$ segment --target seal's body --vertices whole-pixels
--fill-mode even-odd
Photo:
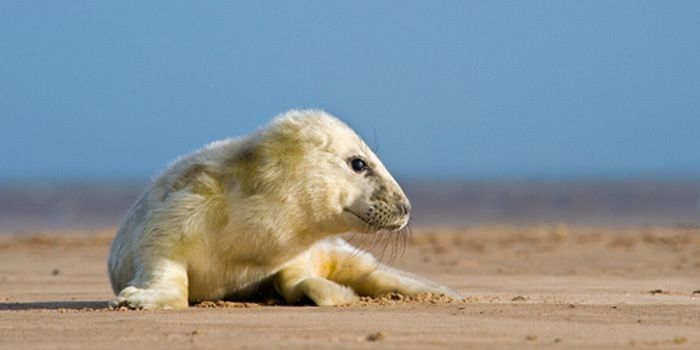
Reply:
[[[110,305],[150,309],[187,307],[189,302],[246,296],[256,292],[261,283],[271,281],[287,302],[293,303],[307,297],[318,305],[337,305],[352,302],[359,295],[373,296],[393,291],[409,295],[427,292],[457,295],[449,289],[378,263],[370,254],[360,251],[334,236],[345,232],[375,233],[380,230],[401,230],[408,222],[410,205],[401,189],[376,156],[352,130],[336,118],[318,110],[292,110],[280,116],[264,129],[248,137],[218,141],[177,160],[154,182],[129,211],[112,243],[108,264],[110,278],[116,297]]]

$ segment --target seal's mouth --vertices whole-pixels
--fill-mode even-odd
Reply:
[[[394,224],[392,225],[387,225],[380,228],[383,229],[391,231],[397,231],[403,228],[405,226],[403,225]]]
[[[348,213],[352,216],[359,220],[375,231],[384,230],[393,231],[397,231],[403,228],[405,225],[394,224],[386,225],[379,225],[375,223],[370,222],[362,216],[349,209],[344,209],[343,211]]]
[[[349,209],[345,208],[343,211],[350,214],[359,220],[370,226],[375,227],[373,226],[376,226],[369,222],[363,217]]]

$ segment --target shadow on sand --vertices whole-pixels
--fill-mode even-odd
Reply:
[[[106,301],[50,301],[48,302],[10,302],[0,303],[0,311],[17,310],[49,310],[68,309],[73,310],[96,309],[103,309],[107,308],[108,302]]]

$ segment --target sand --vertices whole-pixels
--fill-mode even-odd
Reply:
[[[112,231],[0,235],[0,349],[42,349],[46,348],[99,349],[316,348],[465,348],[490,349],[537,348],[569,349],[574,348],[700,349],[700,230],[692,227],[628,229],[624,230],[575,228],[559,225],[522,227],[478,227],[459,230],[420,229],[408,240],[403,254],[393,260],[393,265],[444,283],[466,296],[464,302],[427,294],[412,299],[392,294],[375,299],[365,298],[353,305],[340,307],[286,306],[274,301],[257,303],[209,302],[178,311],[113,311],[105,307],[112,294],[106,274],[105,262]]]

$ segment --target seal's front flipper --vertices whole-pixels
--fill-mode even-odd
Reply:
[[[289,265],[278,272],[275,276],[274,280],[276,288],[288,304],[296,304],[300,302],[305,298],[311,299],[317,306],[333,306],[349,304],[358,300],[358,296],[354,293],[352,289],[341,285],[337,283],[316,275],[306,256],[296,259]]]
[[[131,283],[120,291],[116,298],[111,301],[109,305],[113,308],[126,307],[133,309],[180,309],[188,307],[187,271],[183,265],[164,259],[153,259],[150,263],[146,263],[143,269]]]
[[[369,296],[374,297],[393,292],[409,296],[415,296],[422,293],[440,294],[448,296],[456,300],[463,300],[457,292],[426,279],[407,272],[392,268],[379,262],[370,254],[353,247],[341,239],[337,238],[323,241],[316,244],[303,254],[296,258],[276,274],[275,283],[278,290],[288,302],[293,303],[298,302],[299,298],[306,296],[313,300],[319,305],[337,305],[350,303],[359,296]]]
[[[393,292],[409,296],[414,296],[423,293],[439,294],[448,296],[456,300],[464,299],[455,291],[426,279],[407,272],[392,268],[383,264],[379,264],[370,272],[360,277],[348,281],[347,285],[353,288],[359,295],[363,295],[375,297],[384,294]]]

